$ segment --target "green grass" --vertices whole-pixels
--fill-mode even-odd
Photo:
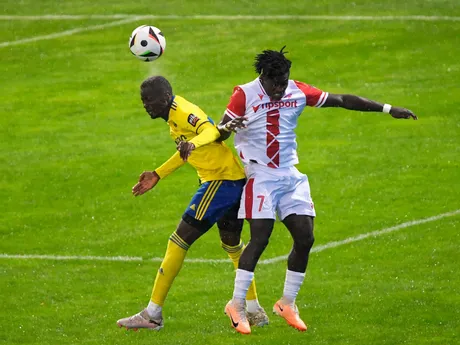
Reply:
[[[151,2],[147,0],[141,0],[134,2],[127,2],[123,0],[117,0],[111,1],[110,6],[94,6],[94,1],[88,0],[66,1],[58,5],[52,0],[43,0],[36,2],[29,0],[23,0],[16,2],[6,0],[6,5],[1,9],[4,14],[30,15],[41,14],[105,14],[109,13],[120,14],[161,15],[227,14],[236,15],[246,14],[253,15],[279,15],[283,14],[298,15],[307,15],[311,14],[322,15],[328,14],[339,15],[447,15],[460,15],[460,6],[455,0],[433,0],[421,2],[417,0],[398,1],[388,0],[377,2],[362,0],[355,0],[350,3],[345,3],[341,0],[292,2],[287,7],[284,2],[268,1],[235,0],[227,1],[219,0],[210,2],[192,1],[186,4],[180,0],[158,1],[153,7]]]
[[[252,60],[263,49],[286,46],[293,64],[291,76],[331,92],[355,94],[412,109],[420,121],[399,121],[382,114],[349,112],[341,109],[308,109],[301,116],[297,130],[301,171],[308,174],[317,211],[315,244],[319,245],[459,209],[460,91],[457,84],[460,79],[460,22],[381,21],[289,21],[157,20],[150,22],[164,31],[168,43],[165,55],[154,63],[142,63],[131,56],[126,45],[130,32],[143,21],[58,38],[0,48],[0,254],[30,254],[162,257],[168,238],[197,187],[195,172],[188,166],[182,168],[145,196],[133,198],[130,191],[141,171],[157,167],[175,151],[165,123],[148,119],[137,95],[140,82],[150,74],[162,74],[172,81],[175,92],[194,102],[217,121],[223,113],[233,86],[253,79]],[[186,263],[172,289],[165,306],[166,328],[161,332],[126,333],[114,327],[117,319],[138,311],[147,304],[158,262],[116,262],[0,259],[1,303],[0,344],[307,344],[455,344],[460,333],[458,268],[460,239],[458,215],[312,254],[306,281],[298,298],[299,309],[310,327],[306,334],[297,333],[273,316],[271,325],[244,338],[234,333],[221,310],[231,296],[234,274],[230,264]],[[192,2],[170,1],[156,7],[156,14],[221,14],[460,15],[457,1],[399,2],[393,0],[382,3],[356,1],[345,7],[341,1],[299,2],[284,11],[285,4],[276,1]],[[151,2],[112,1],[110,10],[100,1],[68,1],[58,6],[55,1],[6,1],[0,14],[153,14]],[[24,21],[0,20],[0,43],[105,23],[110,20]],[[256,273],[260,300],[268,311],[282,292],[285,262],[259,266]],[[191,247],[188,258],[224,259],[215,229]],[[286,230],[278,222],[263,259],[287,254],[292,243]]]

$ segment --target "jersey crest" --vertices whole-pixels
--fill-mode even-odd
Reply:
[[[199,120],[199,118],[193,114],[189,114],[188,119],[189,120],[187,120],[189,124],[195,127],[197,123]]]

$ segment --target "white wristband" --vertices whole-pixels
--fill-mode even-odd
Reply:
[[[385,104],[384,103],[382,112],[386,113],[390,113],[390,111],[392,107],[390,104]]]

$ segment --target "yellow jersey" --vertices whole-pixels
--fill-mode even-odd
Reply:
[[[238,159],[224,142],[214,142],[196,148],[188,158],[188,162],[195,168],[202,183],[215,180],[239,180],[245,178],[244,171]],[[167,122],[170,128],[170,135],[177,145],[181,141],[189,141],[198,136],[204,128],[204,124],[209,123],[215,126],[213,120],[206,115],[198,106],[188,101],[182,97],[176,95],[173,99],[170,109]],[[168,165],[168,160],[163,166],[156,170],[161,178],[165,177],[171,172],[175,170],[178,166],[172,167],[173,163]]]

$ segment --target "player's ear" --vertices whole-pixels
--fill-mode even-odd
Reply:
[[[261,74],[259,76],[260,81],[264,83],[265,81],[265,76],[262,71]]]

